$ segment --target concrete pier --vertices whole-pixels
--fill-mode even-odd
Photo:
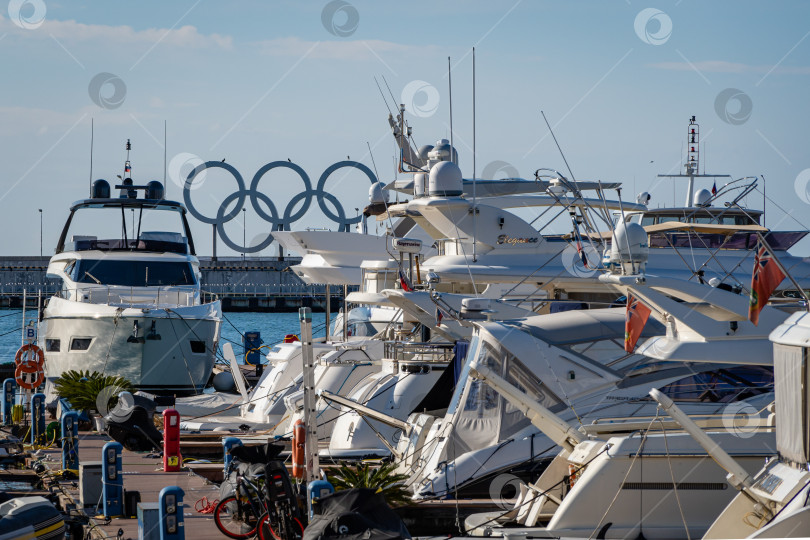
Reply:
[[[325,287],[321,285],[307,285],[288,268],[300,262],[300,258],[288,257],[281,259],[277,257],[219,257],[215,260],[210,257],[200,257],[202,300],[207,301],[218,299],[222,301],[224,311],[245,311],[292,312],[301,307],[310,307],[315,311],[325,311]],[[39,294],[44,299],[56,293],[60,286],[59,281],[45,278],[49,257],[0,256],[0,307],[22,308],[24,290],[28,307],[37,308]],[[332,301],[333,311],[342,301],[342,290],[333,287]]]

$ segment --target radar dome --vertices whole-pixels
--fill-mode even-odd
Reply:
[[[92,198],[110,198],[110,183],[103,179],[98,179],[93,182],[92,187]]]
[[[434,162],[449,161],[457,162],[457,151],[452,147],[447,139],[440,139],[428,154],[429,160]]]
[[[651,195],[647,192],[646,191],[639,193],[636,200],[638,204],[647,205],[651,199]]]
[[[463,189],[462,174],[459,167],[454,163],[450,161],[442,161],[431,168],[429,175],[429,195],[433,197],[442,197],[461,196]]]
[[[426,196],[427,192],[427,174],[420,172],[414,174],[414,197],[418,198]]]
[[[434,145],[424,145],[418,148],[417,154],[419,158],[423,161],[427,161],[429,157],[429,153],[434,149]]]
[[[383,184],[380,182],[375,182],[370,186],[369,193],[369,200],[370,204],[378,204],[387,203],[389,199],[389,192],[385,190]]]
[[[164,188],[161,182],[154,180],[148,182],[145,197],[147,199],[152,199],[159,200],[164,198]]]
[[[630,267],[626,268],[632,273],[637,273],[646,262],[649,254],[649,249],[647,233],[640,224],[631,222],[621,222],[616,227],[613,233],[611,245],[610,262],[616,264],[621,264],[630,263]]]
[[[709,201],[712,196],[711,192],[707,189],[701,189],[695,193],[693,201],[694,206],[703,207],[711,206],[710,205]]]

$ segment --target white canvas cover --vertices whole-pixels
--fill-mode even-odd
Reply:
[[[803,347],[774,344],[774,377],[776,398],[776,423],[777,449],[782,458],[797,464],[805,464],[808,460],[808,433],[807,364],[807,358]]]

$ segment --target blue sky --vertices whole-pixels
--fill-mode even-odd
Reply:
[[[805,2],[606,2],[384,2],[346,1],[324,25],[324,10],[335,10],[336,3],[292,1],[57,2],[12,0],[0,13],[0,62],[4,75],[0,88],[0,154],[5,168],[0,180],[0,251],[9,255],[39,254],[38,207],[44,210],[44,251],[51,254],[71,201],[85,197],[89,178],[90,121],[95,123],[94,177],[112,179],[122,171],[125,139],[130,138],[135,182],[163,178],[163,122],[168,122],[168,159],[191,154],[203,160],[227,160],[249,181],[265,162],[291,159],[316,182],[324,169],[347,156],[371,166],[367,142],[371,147],[381,179],[393,180],[394,143],[386,121],[388,112],[372,78],[385,76],[397,101],[406,101],[418,145],[449,135],[447,57],[452,61],[454,139],[465,176],[472,177],[471,47],[477,47],[477,173],[496,160],[505,161],[528,179],[538,167],[565,168],[539,112],[545,110],[578,180],[624,181],[626,199],[643,190],[652,191],[652,205],[673,203],[673,184],[656,180],[655,175],[678,170],[688,117],[695,114],[702,128],[706,171],[734,176],[765,175],[770,226],[796,230],[798,221],[810,225],[810,141],[807,90],[810,79],[810,4]],[[351,215],[365,203],[368,182],[360,173],[343,171],[326,184]],[[195,205],[210,215],[236,186],[222,171],[214,171],[194,194]],[[302,186],[295,176],[280,170],[263,179],[261,188],[281,209]],[[246,219],[247,243],[257,242],[269,229],[249,207]],[[199,254],[211,254],[210,227],[193,222]],[[331,226],[315,205],[294,228]],[[92,97],[91,82],[100,72],[114,75],[119,89],[111,81]],[[238,218],[225,227],[235,241],[242,241],[242,221]],[[718,96],[731,87],[738,97],[717,105]],[[180,187],[169,181],[169,198],[180,198]],[[759,192],[746,202],[761,209]],[[683,202],[683,186],[678,186],[677,203]]]

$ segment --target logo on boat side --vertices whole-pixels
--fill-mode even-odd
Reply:
[[[505,234],[498,235],[497,244],[517,245],[522,244],[533,244],[538,243],[538,237],[511,237]]]

